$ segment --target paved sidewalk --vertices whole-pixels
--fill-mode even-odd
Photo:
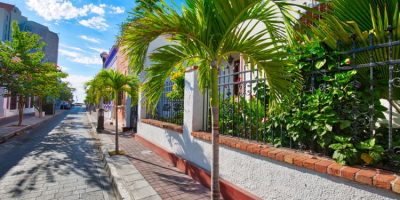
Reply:
[[[32,116],[27,118],[24,118],[22,122],[22,126],[17,126],[18,122],[18,117],[16,120],[0,126],[0,143],[4,142],[13,137],[21,133],[26,130],[28,130],[56,116],[65,112],[64,110],[57,110],[55,114],[56,115],[48,115],[44,117],[41,118]]]
[[[91,128],[86,118],[85,113],[78,109],[74,109],[66,115],[59,116],[32,130],[32,134],[27,134],[20,137],[15,137],[6,143],[0,144],[0,200],[16,199],[55,200],[81,199],[94,200],[110,200],[114,199],[110,182],[107,177],[100,157],[90,133]]]
[[[159,195],[162,199],[171,200],[206,200],[210,199],[210,190],[206,188],[199,183],[195,181],[189,176],[181,172],[175,167],[140,143],[134,140],[134,135],[131,133],[122,133],[119,138],[120,148],[126,152],[129,159],[138,170]],[[100,133],[99,136],[104,137],[108,137],[113,143],[115,139],[114,128],[115,127],[105,124],[108,133]],[[90,116],[92,121],[96,121],[96,118],[93,114]]]
[[[0,117],[0,126],[2,126],[12,122],[18,121],[18,115],[14,115],[16,116],[6,117]],[[29,114],[24,114],[24,119],[27,119],[31,117],[34,117],[34,113],[27,113]]]

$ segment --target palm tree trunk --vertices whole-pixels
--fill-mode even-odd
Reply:
[[[115,148],[116,154],[119,154],[119,148],[118,133],[118,105],[119,97],[117,92],[115,107],[115,119],[116,119],[115,123],[116,121],[115,125],[116,129],[115,127],[116,131],[114,132],[116,132],[115,137],[115,146],[116,144]]]
[[[24,104],[24,99],[25,99],[21,94],[18,98],[18,113],[19,115],[18,126],[21,126],[22,125],[23,117]]]
[[[220,198],[219,175],[219,105],[218,82],[218,70],[216,66],[213,66],[212,70],[211,87],[211,99],[210,99],[212,118],[212,149],[213,153],[212,160],[212,170],[211,175],[212,183],[211,181],[212,196],[212,200],[219,200]]]

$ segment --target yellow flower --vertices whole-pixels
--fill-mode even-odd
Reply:
[[[346,65],[350,65],[351,63],[351,59],[350,58],[346,58],[344,62]]]

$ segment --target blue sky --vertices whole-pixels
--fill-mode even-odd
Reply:
[[[102,65],[99,54],[103,51],[108,51],[115,41],[116,36],[119,31],[119,26],[126,18],[135,5],[133,0],[0,0],[2,2],[16,5],[28,19],[42,24],[48,26],[51,31],[59,34],[59,48],[58,65],[62,67],[63,71],[67,72],[70,76],[66,79],[77,89],[75,100],[82,102],[84,97],[83,83],[87,81],[92,77],[100,70]]]
[[[62,67],[63,71],[67,72],[69,76],[66,80],[70,82],[75,89],[76,87],[75,98],[76,101],[82,102],[84,98],[84,93],[83,84],[94,76],[102,68],[102,63],[99,54],[103,51],[108,51],[114,43],[119,30],[119,26],[127,17],[129,12],[135,5],[134,0],[0,0],[0,2],[16,5],[28,19],[42,24],[48,26],[51,31],[59,34],[59,54],[58,65]],[[178,6],[183,0],[168,0]],[[312,0],[290,0],[293,2],[304,3]]]

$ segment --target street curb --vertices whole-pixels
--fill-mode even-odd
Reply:
[[[66,112],[67,111],[61,111],[63,112],[59,112],[53,115],[49,118],[43,120],[35,124],[29,125],[16,130],[4,136],[1,136],[0,139],[0,144],[3,143],[4,143],[8,140],[18,135],[22,135],[27,133],[30,130],[36,128],[44,123],[49,121],[62,114]]]
[[[101,152],[101,158],[104,164],[106,171],[108,174],[109,178],[110,178],[113,189],[117,196],[117,200],[134,200],[129,193],[129,192],[125,186],[124,187],[124,182],[118,173],[117,168],[114,164],[110,157],[108,153],[109,150],[106,146],[102,145],[101,140],[96,133],[96,129],[88,113],[86,113],[87,117],[88,120],[91,126],[92,131],[90,132],[92,136],[96,139],[95,145],[97,149]]]

